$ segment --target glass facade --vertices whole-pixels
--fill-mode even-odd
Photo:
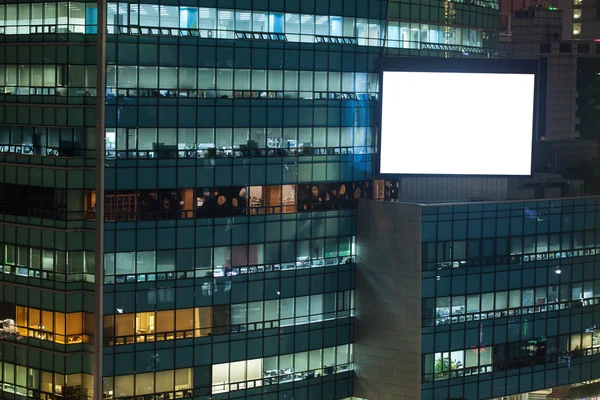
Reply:
[[[600,335],[596,334],[600,296],[600,273],[596,274],[600,257],[600,205],[598,197],[582,199],[422,207],[422,394],[424,399],[445,398],[486,399],[576,383],[597,377],[596,367],[600,343]]]
[[[413,1],[351,0],[307,1],[219,0],[142,2],[0,2],[0,292],[0,399],[6,394],[37,399],[102,399],[137,400],[258,398],[265,399],[342,399],[353,395],[355,209],[360,199],[397,199],[399,183],[374,180],[379,90],[379,60],[381,56],[493,57],[497,55],[498,4],[493,1]]]
[[[0,399],[94,399],[94,346],[97,328],[95,321],[95,286],[97,249],[93,211],[95,200],[96,137],[104,132],[96,128],[97,104],[96,100],[97,40],[97,21],[90,17],[97,14],[97,4],[92,2],[42,2],[29,4],[3,1],[0,5],[0,316]]]

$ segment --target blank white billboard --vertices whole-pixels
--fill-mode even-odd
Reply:
[[[381,174],[487,175],[531,175],[532,141],[534,113],[535,74],[519,74],[384,71],[383,71],[380,170]]]

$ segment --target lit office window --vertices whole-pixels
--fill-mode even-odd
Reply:
[[[133,375],[125,375],[113,377],[103,377],[103,398],[108,399],[120,399],[135,396],[143,398],[156,395],[156,398],[172,399],[179,398],[191,398],[193,395],[193,368],[185,368],[181,369],[140,373]]]
[[[573,31],[572,31],[574,36],[577,36],[581,34],[581,23],[574,23],[573,26]]]
[[[264,386],[280,384],[341,373],[352,369],[352,344],[348,344],[316,350],[289,354],[220,364],[212,364],[212,393],[215,394]]]

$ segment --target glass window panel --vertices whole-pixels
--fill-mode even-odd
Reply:
[[[249,380],[254,380],[261,379],[263,376],[263,360],[261,359],[254,359],[252,360],[248,360],[247,363],[247,368],[246,379]]]
[[[115,336],[125,336],[134,335],[134,326],[135,314],[129,313],[131,314],[119,314],[115,315]]]
[[[335,359],[335,347],[329,347],[331,348],[327,348],[323,349],[323,366],[325,367],[334,366],[336,362]]]
[[[582,283],[573,283],[572,288],[572,296],[571,300],[579,300],[583,298],[582,285]]]
[[[246,361],[237,361],[239,362],[234,362],[230,363],[230,382],[242,382],[246,380]]]
[[[309,352],[309,364],[308,369],[311,370],[316,370],[322,368],[322,350],[318,349],[319,350],[313,350]]]
[[[467,368],[474,367],[478,366],[478,360],[479,350],[477,349],[470,349],[465,352],[465,367]]]
[[[229,383],[229,363],[222,364],[216,364],[212,366],[212,385],[218,390],[224,390],[225,388],[224,384]]]
[[[69,2],[69,24],[74,25],[78,25],[80,26],[85,25],[85,3],[73,2]]]
[[[252,30],[255,32],[269,32],[268,22],[267,18],[267,14],[266,12],[258,11],[253,11],[252,14]]]
[[[216,89],[215,71],[213,68],[198,68],[198,89]]]
[[[495,309],[498,310],[502,310],[508,308],[508,296],[507,292],[497,292],[495,295]]]
[[[140,4],[139,7],[139,11],[140,25],[146,27],[160,27],[160,14],[158,5]]]
[[[172,370],[170,371],[162,371],[156,372],[156,393],[167,392],[172,392],[174,389],[174,375]]]
[[[535,289],[535,305],[541,305],[546,304],[547,300],[546,299],[547,291],[546,287],[539,287]]]
[[[176,309],[176,331],[188,330],[192,330],[194,325],[194,321],[193,316],[194,310],[192,307],[187,309]]]
[[[313,35],[315,31],[315,16],[311,15],[301,15],[300,18],[300,30],[303,35]]]
[[[147,67],[139,66],[139,88],[152,89],[158,89],[158,67]]]
[[[280,317],[281,319],[292,318],[294,317],[294,298],[288,298],[284,299],[280,299]]]
[[[48,2],[43,3],[44,9],[44,19],[43,24],[46,25],[55,25],[56,23],[56,14],[57,12],[56,3]]]
[[[138,84],[137,67],[135,66],[118,66],[118,86],[122,88],[137,88]]]
[[[233,31],[234,27],[234,15],[233,11],[220,9],[218,12],[218,29],[221,31]],[[230,35],[220,36],[227,39]]]
[[[272,91],[273,90],[283,90],[283,71],[277,70],[269,70],[268,73],[268,90]]]
[[[348,37],[355,37],[356,33],[355,28],[355,19],[351,17],[343,17],[343,36]]]
[[[142,395],[151,394],[155,393],[154,382],[154,372],[149,372],[151,373],[146,373],[136,374],[135,378],[136,388],[135,395]]]
[[[327,79],[328,73],[323,71],[315,71],[314,76],[314,90],[317,91],[326,91],[328,90],[327,83]]]
[[[69,24],[68,23],[68,14],[69,12],[68,7],[68,3],[66,2],[61,2],[59,3],[58,4],[58,24],[63,25]],[[62,29],[66,29],[66,26],[65,28]]]
[[[30,25],[30,4],[19,4],[18,15],[18,20],[17,24],[22,26],[26,26]]]
[[[300,81],[299,79],[300,84],[299,85],[300,91],[308,91],[312,92],[313,90],[313,72],[311,71],[300,71]]]
[[[200,7],[199,12],[199,19],[200,23],[199,25],[201,29],[208,29],[212,30],[216,29],[217,20],[216,16],[217,10],[213,8],[208,8]]]
[[[234,73],[235,81],[235,90],[250,90],[250,86],[251,74],[249,69],[236,69]]]
[[[264,302],[264,320],[266,321],[270,321],[279,319],[279,300],[269,300]]]
[[[509,307],[512,308],[517,308],[521,306],[521,291],[519,290],[511,290],[509,296]]]
[[[319,320],[322,318],[323,308],[323,295],[321,294],[317,294],[319,295],[314,295],[310,296],[310,314],[316,317],[314,320]]]
[[[181,67],[183,68],[179,68],[179,89],[197,89],[197,85],[196,78],[197,69],[193,68],[185,68]]]
[[[300,33],[300,15],[287,13],[286,15],[285,13],[285,32],[288,33],[292,34],[296,34]]]
[[[175,325],[174,320],[175,322],[175,310],[167,310],[163,311],[156,311],[156,332],[173,332]]]
[[[349,352],[348,350],[350,345],[346,344],[347,345],[341,345],[336,347],[336,361],[337,365],[345,364],[349,362]]]
[[[479,295],[470,295],[468,296],[467,297],[467,313],[476,313],[480,311],[479,302]]]
[[[137,254],[136,265],[137,273],[152,273],[156,271],[156,259],[154,251],[147,251],[145,252],[138,252]]]
[[[266,75],[266,70],[252,70],[252,90],[266,90],[267,88]]]
[[[479,361],[479,365],[490,365],[492,364],[493,354],[493,348],[491,347],[484,347],[479,350],[479,357],[480,357]]]
[[[160,27],[175,28],[179,27],[179,8],[176,6],[170,6],[160,5],[159,12],[160,10]]]
[[[297,91],[298,89],[298,71],[284,71],[284,90],[287,91]]]
[[[300,372],[304,372],[308,370],[308,363],[309,353],[307,352],[299,352],[294,355],[294,372],[296,373]]]
[[[254,302],[248,303],[248,323],[262,322],[263,320],[263,305],[262,301],[258,301],[260,302]]]
[[[522,292],[522,305],[526,307],[527,306],[532,306],[534,303],[534,296],[533,289],[524,289]]]
[[[72,65],[68,67],[69,69],[68,86],[75,88],[80,88],[85,87],[85,66]]]
[[[484,312],[492,311],[494,308],[494,293],[486,293],[481,295],[481,311]]]
[[[231,325],[239,325],[247,323],[246,322],[247,306],[246,302],[241,304],[235,304],[231,305]]]
[[[236,31],[243,31],[247,32],[252,30],[252,22],[251,17],[252,13],[249,11],[236,11],[235,28]]]
[[[233,89],[233,70],[231,69],[219,69],[217,73],[217,88],[221,90],[229,90]]]
[[[159,67],[159,84],[161,89],[172,89],[177,88],[177,81],[178,79],[177,68],[171,67]]]
[[[6,85],[15,86],[19,85],[18,84],[18,73],[17,66],[15,65],[6,65],[6,76],[5,74],[6,80]]]
[[[330,35],[329,22],[329,17],[320,15],[315,17],[315,31],[316,35],[321,35],[328,36]]]
[[[190,389],[193,385],[192,368],[185,368],[181,369],[175,370],[175,390]]]
[[[181,7],[179,13],[180,11],[180,23],[179,27],[181,28],[198,29],[198,15],[199,15],[197,7]]]
[[[75,335],[83,333],[83,312],[76,312],[74,313],[66,313],[66,335]]]

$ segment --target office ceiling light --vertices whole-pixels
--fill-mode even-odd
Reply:
[[[561,267],[556,267],[555,273],[559,275],[562,273],[561,269],[559,268]]]

